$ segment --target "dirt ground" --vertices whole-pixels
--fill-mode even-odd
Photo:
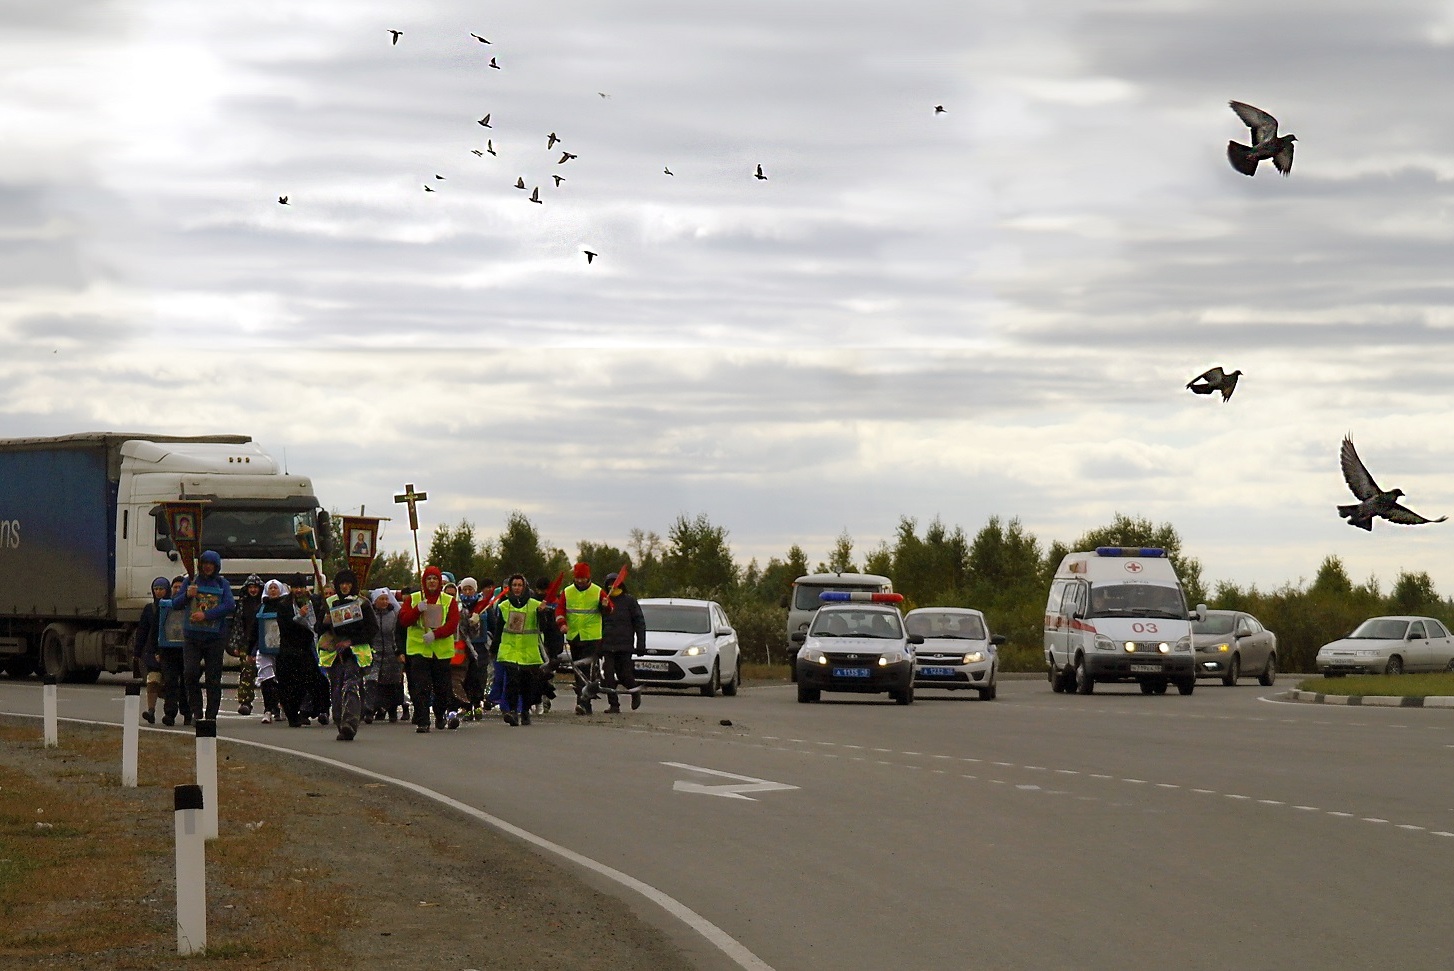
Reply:
[[[0,969],[158,969],[196,967],[253,971],[368,968],[431,971],[505,968],[670,971],[692,967],[665,934],[636,917],[627,905],[512,839],[394,787],[309,762],[258,750],[222,747],[218,761],[223,787],[240,795],[223,803],[219,839],[208,843],[208,948],[205,957],[176,956],[172,786],[191,781],[195,744],[190,735],[143,734],[141,784],[133,790],[119,787],[119,731],[65,726],[60,749],[43,749],[35,720],[0,719]]]

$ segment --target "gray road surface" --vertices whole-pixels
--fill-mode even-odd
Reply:
[[[335,742],[333,728],[296,729],[225,717],[218,735],[264,741],[321,754],[426,785],[648,882],[713,921],[774,968],[1091,969],[1388,967],[1445,968],[1454,965],[1454,942],[1442,910],[1454,857],[1454,711],[1357,708],[1268,703],[1278,689],[1200,684],[1192,697],[1151,697],[1102,686],[1090,697],[1054,695],[1043,681],[1002,681],[998,701],[923,691],[912,707],[831,695],[820,705],[798,705],[791,686],[752,687],[733,699],[651,693],[639,713],[583,720],[558,710],[528,728],[511,729],[496,720],[421,737],[405,726],[367,726],[353,744]],[[121,686],[104,681],[96,686],[61,686],[61,716],[120,720]],[[750,784],[665,762],[797,787],[747,793],[749,801],[674,787]],[[39,683],[0,681],[0,712],[39,712]],[[682,938],[684,932],[660,911],[641,902],[638,910]],[[704,967],[726,966],[708,948],[695,947]]]

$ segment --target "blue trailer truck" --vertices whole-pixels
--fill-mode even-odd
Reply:
[[[49,438],[0,439],[0,666],[13,678],[44,672],[69,681],[94,681],[102,673],[130,670],[134,627],[150,597],[150,579],[185,572],[169,536],[159,503],[179,499],[207,499],[202,525],[202,544],[222,554],[225,572],[235,585],[251,572],[274,577],[312,570],[295,537],[295,515],[307,514],[323,540],[332,535],[308,477],[286,474],[270,456],[244,435],[182,436],[96,432]]]

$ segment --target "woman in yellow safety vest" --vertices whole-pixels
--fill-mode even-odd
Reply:
[[[512,726],[531,724],[530,707],[536,695],[536,683],[545,659],[541,638],[543,626],[551,621],[549,609],[531,595],[524,576],[517,573],[509,578],[507,597],[501,601],[491,619],[491,632],[498,647],[497,659],[505,670],[506,690],[503,719]]]

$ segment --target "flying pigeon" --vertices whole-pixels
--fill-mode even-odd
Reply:
[[[1278,171],[1285,177],[1290,173],[1293,161],[1295,135],[1278,136],[1278,123],[1276,118],[1258,108],[1236,101],[1230,101],[1229,105],[1251,131],[1252,147],[1230,140],[1227,147],[1229,163],[1238,171],[1247,176],[1254,176],[1259,160],[1270,159]]]
[[[518,178],[515,187],[522,190],[526,188],[524,181],[523,176]]]
[[[664,166],[664,174],[670,176],[674,176],[674,173],[672,173],[668,166]]]
[[[592,251],[584,250],[584,255],[585,253],[587,260],[589,266],[598,254]]]
[[[1206,395],[1217,391],[1221,392],[1224,404],[1232,395],[1242,372],[1238,370],[1226,372],[1219,366],[1210,369],[1188,383],[1186,387],[1197,394]],[[1201,385],[1196,382],[1206,382]]]
[[[936,105],[934,109],[935,114],[945,113],[947,111],[943,105]]]
[[[598,94],[601,98],[606,99],[610,97],[609,93],[602,92],[598,92]]]
[[[478,41],[485,44],[490,44],[491,42],[485,38],[472,32],[469,35]]]
[[[476,149],[472,149],[471,152],[479,157],[483,157],[484,152]]]
[[[278,197],[279,204],[284,205],[289,205],[289,198],[286,194]]]
[[[481,126],[489,128],[492,127],[490,123],[491,114],[488,113],[477,121]]]
[[[436,192],[433,188],[426,183],[423,187],[425,192]]]
[[[756,165],[755,178],[759,180],[767,180],[767,176],[763,172],[761,164]]]
[[[555,132],[551,132],[548,136],[547,150],[552,149],[555,143],[560,140]]]
[[[539,189],[538,186],[533,188],[529,201],[539,204],[543,204],[543,202],[539,196]]]
[[[501,69],[497,62],[496,58],[492,57],[490,61],[488,67],[496,69]]]
[[[561,182],[565,181],[565,177],[557,175],[551,175],[555,183],[555,187],[559,187]]]
[[[1360,502],[1352,505],[1337,506],[1340,517],[1350,520],[1348,524],[1372,532],[1372,519],[1379,516],[1395,524],[1410,525],[1444,522],[1448,517],[1430,520],[1411,511],[1396,501],[1405,494],[1397,488],[1386,492],[1379,488],[1359,458],[1351,439],[1346,435],[1341,447],[1340,464],[1347,485]]]
[[[433,177],[437,180],[443,180],[446,178],[441,175],[437,174]]]
[[[497,152],[493,149],[492,140],[487,139],[487,147],[486,151],[492,155],[497,155]]]
[[[402,35],[403,31],[390,29],[388,31],[392,36],[392,44],[397,45],[400,36]]]
[[[578,155],[563,151],[563,153],[557,164],[563,164],[570,160],[578,158]]]

